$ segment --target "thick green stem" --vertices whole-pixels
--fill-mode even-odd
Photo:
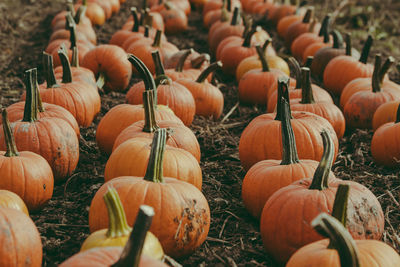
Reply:
[[[290,103],[288,88],[289,88],[289,81],[290,81],[289,77],[285,76],[282,76],[278,78],[278,89],[277,104],[276,111],[277,109],[276,115],[274,119],[275,120],[283,121],[285,118],[284,119],[285,114],[282,114],[282,106],[281,108],[282,101],[278,101],[283,98],[289,103]],[[289,112],[290,119],[291,118],[291,112]],[[290,109],[290,104],[289,106],[289,111]]]
[[[313,95],[313,91],[311,81],[310,69],[305,67],[303,67],[302,69],[301,67],[302,75],[302,100],[299,102],[302,104],[311,104],[315,103],[315,101]]]
[[[329,134],[325,129],[321,133],[324,149],[322,158],[314,174],[312,182],[309,188],[311,190],[319,190],[321,191],[329,188],[328,182],[334,156],[334,145],[332,140]]]
[[[192,68],[198,69],[202,66],[205,61],[210,62],[210,55],[206,53],[204,53],[191,60],[191,64]]]
[[[128,54],[128,59],[135,68],[136,68],[144,82],[146,91],[147,90],[155,90],[156,88],[156,86],[153,77],[151,73],[145,65],[140,59],[135,56],[131,54]]]
[[[161,40],[162,32],[161,30],[157,30],[154,39],[152,46],[155,47],[160,47],[161,45]]]
[[[75,16],[75,11],[74,4],[72,0],[67,0],[67,10],[69,13],[70,11],[72,15]]]
[[[251,39],[253,35],[256,31],[256,29],[254,28],[247,32],[247,33],[242,44],[243,47],[245,47],[249,48],[251,45]]]
[[[158,50],[151,52],[152,56],[153,62],[155,66],[155,70],[156,74],[155,81],[156,86],[160,85],[161,83],[164,84],[170,84],[171,82],[170,78],[165,74],[165,70],[161,60],[161,58]]]
[[[197,83],[201,83],[205,81],[209,75],[210,73],[214,73],[216,70],[221,68],[222,66],[222,62],[220,61],[210,64],[206,69],[203,70],[196,80]]]
[[[337,250],[340,260],[340,267],[360,267],[357,248],[355,242],[350,234],[344,226],[338,220],[331,216],[325,213],[320,213],[311,223],[312,227],[321,235],[329,238],[331,243],[333,245],[333,249]]]
[[[308,9],[307,7],[307,10],[303,18],[302,23],[307,24],[305,23],[310,23],[310,22],[313,17],[314,12],[314,8],[313,7],[309,7]]]
[[[231,12],[232,10],[232,0],[226,0],[226,8],[228,12]]]
[[[352,44],[351,35],[350,33],[346,33],[345,36],[345,55],[350,56],[352,56]]]
[[[334,29],[331,33],[333,39],[333,43],[332,48],[339,49],[343,47],[343,38],[339,31],[335,30]],[[351,50],[351,45],[350,48]]]
[[[323,42],[324,44],[328,44],[330,40],[330,34],[327,32],[325,32],[323,36]]]
[[[67,20],[68,28],[70,32],[70,49],[71,49],[76,46],[76,25],[74,20],[71,14],[72,13],[67,13]]]
[[[239,7],[235,7],[232,18],[231,23],[232,26],[238,25],[238,24],[240,20],[240,12]]]
[[[145,90],[143,93],[143,104],[145,117],[144,122],[143,132],[146,132],[151,133],[156,131],[159,127],[155,118],[154,94],[154,92],[153,91]]]
[[[299,64],[297,60],[293,57],[289,57],[288,62],[289,65],[291,70],[293,73],[296,80],[296,84],[295,89],[301,89],[302,79],[301,69]]]
[[[158,183],[164,183],[163,172],[163,159],[166,142],[167,130],[163,128],[161,128],[155,131],[151,147],[151,151],[150,153],[149,160],[145,176],[144,175],[144,180],[150,181]]]
[[[394,63],[395,61],[393,57],[391,56],[390,55],[381,67],[379,75],[380,83],[381,85],[382,83],[384,78],[388,71]]]
[[[320,36],[320,37],[328,35],[328,39],[329,37],[329,25],[331,17],[331,14],[329,14],[325,16],[321,24],[321,26],[318,36]]]
[[[133,19],[133,23],[132,32],[139,32],[139,28],[140,24],[137,11],[136,7],[131,7],[131,9],[130,9]]]
[[[262,71],[265,72],[269,72],[270,70],[265,54],[262,48],[263,47],[261,47],[257,45],[256,48],[257,53],[262,64]]]
[[[132,229],[128,225],[125,213],[120,199],[118,193],[114,187],[108,187],[108,191],[103,197],[108,212],[109,226],[106,235],[109,238],[115,238],[119,237],[128,236]]]
[[[3,156],[10,157],[19,156],[19,153],[16,146],[15,141],[10,125],[7,114],[7,110],[4,108],[2,111],[2,120],[4,137],[4,141],[6,145],[6,152]]]
[[[44,112],[45,110],[45,109],[42,102],[41,96],[39,90],[39,86],[37,80],[37,69],[35,68],[33,69],[32,70],[32,85],[34,86],[36,98],[37,104],[38,112]]]
[[[58,55],[60,59],[62,66],[63,74],[62,79],[62,83],[71,83],[72,81],[72,74],[71,67],[66,49],[63,43],[58,51]]]
[[[149,37],[149,32],[150,34],[149,30],[150,32],[150,27],[147,25],[146,24],[144,31],[144,35],[143,33],[144,37]]]
[[[369,35],[363,47],[362,52],[359,59],[359,62],[366,64],[367,63],[370,50],[373,43],[373,39],[371,35]]]
[[[43,61],[44,69],[46,72],[45,78],[46,77],[47,88],[52,88],[59,87],[56,80],[53,65],[53,60],[52,55],[49,54],[45,52],[43,52]]]
[[[127,243],[124,248],[118,261],[110,266],[115,267],[138,267],[139,265],[143,247],[147,233],[150,228],[154,214],[154,210],[152,207],[145,205],[141,205],[138,212],[133,229],[130,235]]]
[[[300,162],[298,156],[294,134],[290,119],[291,116],[290,111],[290,105],[283,97],[277,101],[281,101],[281,112],[283,115],[283,119],[281,122],[282,144],[283,151],[282,156],[282,160],[280,165],[286,165],[295,164]]]
[[[309,56],[306,58],[306,62],[304,63],[304,67],[308,68],[312,68],[311,67],[313,60],[313,56]]]
[[[74,22],[78,25],[83,17],[84,17],[85,13],[87,9],[87,6],[81,5],[78,9],[75,15],[71,12],[71,14],[74,18]]]
[[[375,92],[380,92],[381,90],[380,78],[381,62],[381,55],[379,54],[378,53],[375,57],[374,72],[373,70],[372,81],[372,91]]]
[[[33,122],[37,121],[37,117],[38,113],[37,104],[36,92],[35,88],[36,84],[33,84],[33,69],[28,69],[30,70],[25,71],[25,76],[26,96],[24,110],[23,118],[22,121],[27,122]]]
[[[348,184],[340,184],[338,187],[335,197],[335,198],[332,210],[332,216],[342,223],[343,226],[346,227],[347,219],[347,210],[350,187]]]
[[[268,46],[271,44],[272,40],[271,38],[267,38],[264,43],[262,47],[263,50],[265,54],[266,54]]]
[[[185,62],[189,55],[193,53],[195,51],[192,49],[186,49],[182,55],[179,59],[175,68],[175,71],[178,72],[182,72],[184,67]]]
[[[75,46],[72,50],[72,55],[71,66],[74,67],[79,68],[79,57],[78,48],[76,47]]]

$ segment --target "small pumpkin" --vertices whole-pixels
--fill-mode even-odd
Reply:
[[[29,216],[28,208],[20,196],[11,191],[7,190],[0,189],[0,207],[3,208],[9,208],[17,210],[22,212]]]
[[[373,116],[372,125],[372,129],[375,131],[382,125],[389,122],[393,122],[396,121],[398,106],[400,103],[400,101],[389,101],[379,106],[375,112]]]

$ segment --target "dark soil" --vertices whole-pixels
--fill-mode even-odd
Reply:
[[[187,266],[274,266],[273,262],[264,252],[258,228],[258,222],[251,217],[244,208],[240,197],[242,180],[245,174],[241,167],[238,152],[238,144],[241,133],[251,119],[265,111],[254,107],[237,106],[237,88],[234,82],[227,77],[223,77],[225,85],[221,87],[225,97],[224,118],[216,122],[197,117],[191,127],[195,133],[202,149],[203,191],[209,202],[211,213],[211,226],[208,239],[192,256],[178,262]],[[112,93],[102,96],[102,111],[89,128],[81,129],[80,156],[78,167],[73,175],[64,183],[55,187],[53,197],[42,211],[31,215],[42,236],[44,255],[44,266],[54,266],[79,251],[80,246],[89,233],[88,222],[88,212],[91,200],[103,181],[104,168],[107,158],[99,152],[95,140],[96,127],[104,114],[112,107],[125,101],[124,94]],[[18,101],[21,93],[24,89],[23,76],[25,70],[36,67],[41,71],[40,60],[41,51],[46,47],[50,34],[50,23],[53,16],[63,8],[63,1],[59,0],[7,0],[0,4],[0,105],[5,106]],[[389,170],[375,165],[370,154],[371,131],[359,130],[348,134],[340,141],[340,151],[333,169],[339,178],[353,180],[364,184],[378,197],[385,214],[386,224],[383,240],[400,251],[400,182],[399,169]],[[191,28],[188,32],[169,39],[181,48],[193,47],[200,52],[208,52],[207,33],[201,26],[201,18],[198,13],[193,13],[190,20]],[[113,33],[122,26],[129,15],[128,9],[135,1],[128,0],[122,7],[121,11],[101,27],[96,27],[99,43],[107,43]],[[345,29],[354,28],[352,17],[341,17],[341,27]],[[385,46],[384,54],[389,54],[384,37],[375,45],[375,51]],[[399,37],[398,26],[396,34],[387,22],[382,31],[386,30],[390,39],[394,33]],[[399,19],[399,14],[394,9],[393,14],[388,11],[389,16]],[[399,57],[399,51],[394,49],[393,55]],[[392,73],[393,78],[399,82],[398,76]],[[359,47],[359,39],[353,42]],[[334,10],[331,5],[325,8]],[[374,4],[382,2],[375,0]],[[279,46],[279,41],[273,41]]]

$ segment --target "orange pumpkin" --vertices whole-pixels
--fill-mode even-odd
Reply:
[[[160,13],[164,19],[165,31],[166,34],[177,34],[187,30],[188,28],[188,19],[184,11],[180,9],[175,7],[176,6],[176,2],[167,2],[167,1],[163,3],[163,4],[165,8],[160,11]],[[189,8],[190,10],[190,5]]]
[[[24,202],[21,197],[20,197],[16,194],[10,191],[6,190],[0,189],[0,207],[3,208],[9,208],[17,210],[22,212],[29,216],[28,208]]]
[[[296,38],[305,33],[318,33],[321,26],[313,17],[314,15],[314,9],[312,8],[308,8],[307,11],[304,16],[302,21],[299,21],[295,22],[289,26],[284,37],[286,47],[291,48],[292,45]]]
[[[193,50],[194,49],[185,49],[187,50],[183,50],[183,52],[176,65],[174,69],[170,68],[171,69],[166,69],[164,70],[164,74],[168,76],[171,80],[176,81],[180,79],[184,79],[186,78],[192,80],[196,79],[196,78],[201,72],[201,70],[193,68],[188,68],[184,69],[184,66],[187,61],[185,60],[192,54]],[[156,74],[159,75],[159,73],[163,71],[161,70],[156,70]]]
[[[106,213],[106,208],[102,199],[109,186],[113,186],[117,191],[119,195],[127,216],[128,223],[135,221],[137,211],[140,205],[145,204],[155,207],[155,216],[150,230],[160,241],[166,254],[175,257],[182,257],[191,253],[205,241],[210,227],[210,213],[208,204],[205,198],[199,190],[194,186],[188,183],[172,178],[164,178],[162,169],[163,159],[166,137],[166,129],[159,129],[154,136],[151,154],[146,173],[144,177],[136,177],[128,176],[116,178],[104,184],[98,191],[92,201],[89,213],[89,225],[91,231],[106,228],[108,224]]]
[[[262,212],[260,226],[260,230],[264,246],[267,252],[272,255],[275,260],[282,263],[286,262],[295,251],[301,247],[315,241],[322,239],[320,235],[313,230],[309,224],[320,212],[330,212],[333,207],[335,194],[339,185],[344,183],[350,185],[350,192],[347,210],[348,218],[347,222],[349,231],[356,237],[362,239],[368,238],[379,239],[383,233],[384,225],[384,219],[382,210],[378,200],[367,188],[353,181],[345,181],[334,178],[329,179],[330,170],[333,162],[334,152],[334,144],[327,131],[321,133],[324,143],[324,154],[317,169],[312,179],[308,178],[295,182],[279,190],[272,195],[266,203]]]
[[[391,101],[383,104],[378,107],[373,116],[372,125],[372,129],[375,131],[382,125],[389,122],[393,122],[396,121],[397,112],[400,101]]]
[[[292,14],[294,15],[289,15],[284,17],[278,22],[277,27],[277,31],[278,35],[282,38],[286,35],[288,27],[292,24],[296,22],[301,21],[303,18],[303,16],[298,14]]]

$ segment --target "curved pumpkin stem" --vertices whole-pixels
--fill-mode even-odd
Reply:
[[[157,183],[164,183],[163,174],[163,158],[165,149],[167,134],[167,129],[161,128],[155,131],[151,147],[151,151],[150,153],[149,160],[145,176],[144,175],[144,180],[151,181]]]
[[[347,221],[347,213],[348,199],[350,188],[351,187],[347,184],[340,184],[335,195],[335,198],[332,211],[332,216],[342,223],[343,226],[346,227]]]
[[[308,68],[312,68],[311,67],[314,57],[312,56],[308,56],[306,59],[305,64],[304,62],[304,67]]]
[[[71,83],[72,81],[72,74],[71,67],[66,49],[64,45],[65,44],[61,44],[60,49],[57,51],[62,65],[63,73],[62,79],[62,83]]]
[[[239,7],[235,7],[234,10],[231,22],[232,27],[233,26],[238,25],[240,20],[240,12]]]
[[[177,64],[175,68],[175,71],[178,72],[182,72],[184,67],[184,64],[189,55],[193,53],[195,51],[192,49],[193,48],[184,50],[183,54],[180,56]]]
[[[133,23],[132,32],[139,32],[139,28],[140,24],[138,16],[137,9],[136,7],[131,7],[130,9],[133,19]]]
[[[256,28],[252,28],[254,29],[249,30],[245,36],[244,40],[242,44],[243,47],[245,47],[249,48],[251,45],[251,39],[255,32],[257,31]]]
[[[145,27],[144,25],[144,35],[143,33],[144,37],[149,37],[149,34],[150,28],[147,24]]]
[[[329,27],[331,16],[331,14],[327,14],[323,19],[320,30],[318,34],[318,36],[323,37],[328,35],[328,40],[329,38]]]
[[[281,106],[283,117],[284,118],[281,122],[282,144],[283,149],[282,158],[280,165],[286,165],[295,164],[300,162],[298,156],[294,134],[290,119],[291,116],[290,111],[290,105],[283,97],[279,100],[281,101]]]
[[[161,40],[162,32],[161,30],[157,30],[154,39],[152,46],[153,47],[160,47],[161,45]]]
[[[7,114],[7,110],[4,108],[2,111],[2,118],[3,130],[6,147],[6,152],[3,156],[10,157],[19,156],[19,153],[16,146],[15,141],[10,125]]]
[[[107,192],[103,197],[108,212],[109,226],[106,235],[109,238],[113,238],[125,236],[128,236],[132,229],[129,226],[127,222],[125,213],[120,199],[118,193],[115,188],[110,186]]]
[[[33,83],[33,69],[28,69],[30,70],[25,71],[25,76],[26,96],[24,110],[23,118],[22,121],[27,122],[34,122],[38,120],[37,116],[38,114],[37,103],[35,86]]]
[[[49,54],[45,52],[43,52],[43,67],[46,73],[45,77],[46,79],[47,88],[52,88],[59,87],[61,86],[57,84],[57,79],[56,81],[53,65],[53,60],[52,55]]]
[[[388,71],[391,67],[394,64],[395,60],[392,56],[389,56],[385,62],[381,67],[379,75],[380,83],[381,85],[382,83],[384,78]]]
[[[271,44],[272,40],[271,38],[267,38],[264,43],[262,47],[264,53],[266,54],[267,49],[270,44]]]
[[[359,62],[366,64],[367,63],[370,50],[373,43],[373,39],[371,35],[368,35],[368,37],[363,47],[361,55],[360,54]]]
[[[380,78],[381,62],[381,55],[379,54],[378,53],[375,57],[374,69],[372,77],[372,91],[375,92],[380,92],[381,90]]]
[[[155,113],[154,96],[154,92],[150,90],[145,90],[143,93],[143,104],[145,117],[144,122],[143,132],[146,132],[151,133],[156,131],[159,127],[155,118]]]
[[[296,80],[296,85],[295,89],[299,89],[301,88],[302,80],[301,68],[297,60],[293,57],[289,57],[288,59],[288,63],[292,72],[294,73],[294,76]]]
[[[324,149],[322,158],[316,170],[311,184],[309,188],[311,190],[319,190],[321,191],[329,188],[328,183],[329,176],[333,161],[334,155],[334,145],[332,140],[329,134],[325,129],[321,133]]]
[[[211,62],[210,61],[210,55],[206,53],[204,53],[193,59],[191,61],[191,66],[196,69],[199,69],[205,61]]]
[[[75,46],[72,50],[72,55],[71,66],[74,67],[79,68],[79,57],[78,48],[76,47]]]
[[[310,23],[310,22],[313,17],[314,13],[314,9],[313,7],[309,7],[308,9],[307,7],[307,10],[303,18],[302,23],[307,24],[305,23]]]
[[[74,4],[72,0],[67,0],[66,3],[67,1],[66,5],[67,3],[67,10],[69,13],[70,11],[73,16],[77,15],[75,13],[75,11]]]
[[[151,53],[153,61],[155,66],[155,70],[156,74],[155,81],[156,86],[158,86],[161,84],[170,84],[171,82],[170,78],[165,74],[165,70],[161,60],[161,58],[158,50],[156,50]]]
[[[310,69],[305,67],[303,67],[302,69],[301,67],[302,75],[302,100],[299,102],[302,104],[311,104],[315,103],[315,101],[313,95],[313,91],[311,82]]]
[[[261,47],[257,45],[256,48],[257,53],[262,64],[262,71],[265,72],[269,72],[270,70],[265,54],[262,48],[263,47]]]
[[[34,90],[35,90],[37,104],[38,112],[44,112],[45,110],[45,109],[42,102],[41,96],[39,90],[39,86],[37,82],[37,69],[35,68],[33,69],[32,70],[32,85],[34,86]]]
[[[70,49],[73,49],[71,48],[76,47],[76,40],[77,42],[76,33],[76,25],[74,20],[71,14],[72,13],[67,13],[67,20],[68,28],[70,32]]]
[[[145,205],[141,205],[138,212],[133,228],[128,241],[122,252],[119,260],[111,266],[114,267],[138,267],[139,265],[143,247],[148,230],[149,230],[155,213],[153,208],[149,206]]]
[[[343,46],[343,38],[339,31],[335,30],[334,29],[331,33],[333,41],[333,43],[332,48],[339,49],[341,49]]]
[[[333,245],[335,250],[337,250],[340,258],[340,267],[360,267],[357,248],[355,242],[350,234],[344,226],[338,220],[331,216],[325,213],[320,213],[311,223],[312,226],[317,232],[323,236],[328,237]]]
[[[206,69],[203,70],[196,80],[197,83],[201,83],[205,81],[209,75],[210,74],[215,72],[216,70],[221,68],[222,66],[222,62],[220,61],[210,64]]]
[[[286,76],[282,76],[278,78],[278,94],[277,99],[279,100],[282,98],[284,98],[289,104],[290,102],[288,89],[289,87],[290,78]],[[274,119],[274,120],[278,120],[282,122],[285,118],[285,114],[282,113],[282,109],[283,110],[281,106],[282,102],[281,101],[277,101],[277,105],[276,109],[277,111],[276,116]],[[292,116],[291,118],[290,104],[289,106],[289,114],[291,120]]]
[[[77,12],[75,14],[71,11],[75,9],[73,7],[72,10],[69,10],[74,19],[74,22],[78,25],[83,17],[84,17],[87,9],[87,6],[81,5],[77,10]]]

